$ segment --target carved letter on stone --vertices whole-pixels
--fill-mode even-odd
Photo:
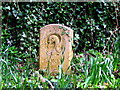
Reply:
[[[73,30],[65,26],[58,24],[49,24],[51,25],[47,25],[40,29],[40,52],[39,50],[40,59],[39,63],[41,71],[42,70],[48,70],[49,72],[56,73],[58,72],[59,65],[63,66],[62,67],[63,72],[67,72],[68,71],[69,73],[70,69],[70,62],[73,56],[72,46],[73,40]]]

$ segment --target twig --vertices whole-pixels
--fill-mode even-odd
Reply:
[[[115,37],[114,34],[120,29],[118,20],[117,15],[118,17],[117,9],[119,12],[117,4],[115,8],[116,20],[116,29],[115,30],[111,32],[110,38],[113,36]],[[110,39],[105,43],[107,44],[105,45],[107,45],[110,40]],[[107,46],[105,46],[103,50],[104,51],[106,47]],[[114,4],[115,4],[115,3],[114,2]],[[112,44],[113,46],[113,43]]]

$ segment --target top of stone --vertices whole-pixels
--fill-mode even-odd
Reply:
[[[67,29],[67,30],[71,30],[74,31],[72,29],[68,27],[61,24],[48,24],[50,25],[46,25],[39,30],[41,30],[47,27],[54,26],[60,26]]]

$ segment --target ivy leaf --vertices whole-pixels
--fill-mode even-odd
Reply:
[[[10,10],[10,6],[8,6],[6,7],[4,8]]]

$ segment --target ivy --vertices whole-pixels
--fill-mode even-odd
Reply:
[[[95,49],[101,51],[105,50],[105,49],[109,50],[109,48],[113,48],[112,44],[116,41],[117,36],[119,36],[119,26],[120,24],[117,22],[120,22],[119,15],[119,9],[120,3],[115,2],[117,3],[105,2],[106,3],[98,2],[97,3],[91,2],[84,3],[82,2],[73,2],[75,3],[67,2],[65,3],[61,2],[57,2],[31,3],[25,3],[21,2],[15,3],[7,3],[3,2],[2,5],[2,11],[3,9],[2,18],[2,40],[4,45],[11,44],[11,46],[15,46],[21,53],[26,52],[30,55],[32,51],[37,51],[35,55],[32,56],[38,56],[39,48],[39,32],[40,28],[46,25],[51,24],[63,24],[73,29],[74,31],[74,44],[73,48],[75,53],[90,49]],[[66,28],[60,27],[58,28],[62,29],[63,28],[66,32]],[[70,34],[68,33],[64,33],[64,32],[61,34]],[[31,50],[28,49],[32,46]],[[112,32],[113,34],[109,33]]]

